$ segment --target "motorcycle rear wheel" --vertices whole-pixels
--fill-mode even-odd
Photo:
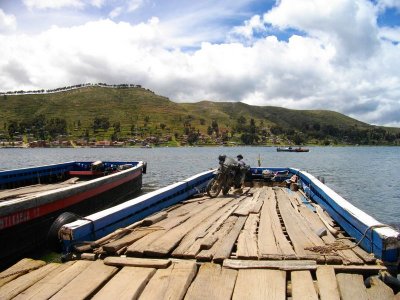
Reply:
[[[212,198],[214,198],[218,196],[222,188],[223,187],[219,184],[221,183],[215,179],[211,179],[207,185],[206,191],[208,196]]]

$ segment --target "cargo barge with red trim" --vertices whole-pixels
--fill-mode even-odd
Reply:
[[[72,162],[4,171],[0,171],[0,265],[6,265],[12,263],[17,258],[34,250],[42,249],[52,243],[57,236],[58,227],[65,223],[108,207],[118,204],[139,193],[142,186],[142,174],[146,172],[146,163],[141,161],[119,162]]]

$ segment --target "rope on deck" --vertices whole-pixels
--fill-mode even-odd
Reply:
[[[360,244],[367,235],[368,231],[370,231],[371,229],[371,236],[372,234],[372,229],[386,227],[390,227],[389,225],[383,224],[375,224],[377,225],[372,225],[370,226],[365,230],[363,235],[359,241],[355,244],[351,246],[350,245],[346,245],[339,239],[343,239],[344,238],[340,238],[334,242],[323,246],[318,246],[308,247],[304,250],[308,250],[322,254],[330,254],[330,253],[342,250],[350,250],[360,245]],[[371,252],[373,252],[373,245],[371,245]],[[371,238],[371,244],[374,244],[372,243],[372,239]]]

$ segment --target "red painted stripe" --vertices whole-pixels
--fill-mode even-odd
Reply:
[[[125,183],[134,179],[141,175],[141,170],[138,170],[128,176],[116,181],[106,184],[101,185],[97,187],[78,194],[73,195],[69,197],[57,200],[57,201],[40,206],[14,213],[6,216],[0,217],[0,230],[14,226],[41,217],[58,210],[63,209],[97,195],[107,191]]]

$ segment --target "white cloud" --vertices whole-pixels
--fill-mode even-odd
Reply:
[[[85,7],[83,1],[79,0],[23,0],[24,5],[28,7],[30,9],[58,9],[66,7],[81,8]]]
[[[100,8],[105,4],[105,0],[91,0],[90,3],[91,5],[95,7]]]
[[[377,35],[378,30],[376,24],[376,10],[374,6],[367,1],[361,0],[343,0],[337,1],[313,0],[305,0],[301,1],[293,0],[281,0],[278,5],[264,15],[265,22],[282,29],[293,28],[304,32],[308,35],[318,38],[327,45],[333,45],[337,52],[337,59],[341,62],[347,62],[351,60],[362,60],[367,59],[375,54],[379,45],[379,41]]]
[[[399,43],[400,41],[400,27],[382,27],[379,32],[379,37],[382,38],[395,42]]]
[[[238,101],[258,105],[273,105],[298,109],[328,109],[342,112],[363,121],[376,124],[400,125],[400,100],[400,45],[393,42],[398,41],[398,28],[379,28],[375,22],[377,11],[368,1],[339,0],[334,3],[323,1],[296,1],[282,0],[276,7],[261,17],[255,16],[229,33],[231,38],[233,32],[251,43],[239,40],[219,43],[203,42],[199,48],[186,53],[180,46],[202,39],[195,35],[187,37],[180,29],[185,22],[165,22],[157,17],[137,25],[109,20],[100,20],[69,28],[54,27],[37,35],[0,35],[0,87],[4,90],[10,90],[51,88],[87,82],[128,83],[140,84],[174,100],[187,102],[203,100],[226,101]],[[305,34],[292,36],[285,40],[280,40],[274,36],[257,37],[255,33],[262,32],[265,36],[269,31],[265,26],[296,29]],[[302,15],[306,10],[307,18]],[[190,20],[189,16],[181,20]]]
[[[400,10],[400,1],[398,0],[379,0],[377,1],[377,5],[381,10],[385,10],[387,8],[394,8]]]
[[[129,2],[128,0],[127,8],[128,12],[130,12],[134,11],[140,7],[143,3],[143,0],[130,0]]]
[[[7,32],[14,31],[17,27],[17,21],[15,16],[11,14],[6,14],[0,7],[0,33],[3,32]]]
[[[230,40],[235,41],[235,40],[239,41],[243,40],[248,41],[253,41],[255,37],[254,38],[254,34],[261,33],[266,31],[266,28],[264,23],[259,15],[254,15],[250,20],[246,20],[242,26],[235,26],[229,34]]]
[[[109,14],[109,17],[113,19],[119,17],[123,11],[123,7],[121,6],[117,6],[119,7],[115,7]]]

